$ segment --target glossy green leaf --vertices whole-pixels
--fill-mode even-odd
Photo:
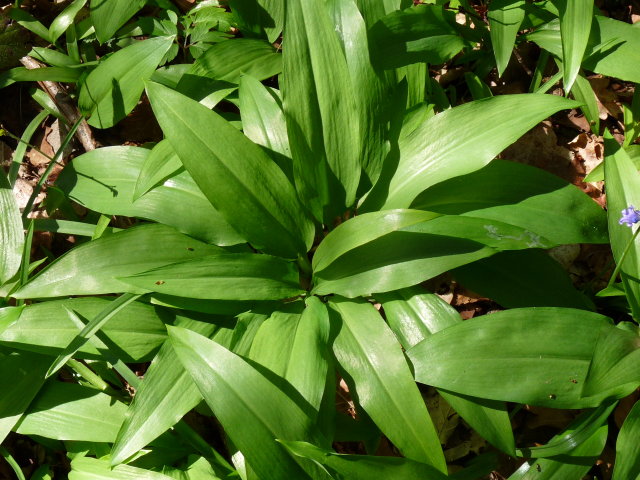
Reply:
[[[3,442],[27,408],[44,383],[44,375],[50,363],[49,357],[27,352],[14,352],[7,354],[0,352],[0,390],[2,394],[0,398],[0,442]]]
[[[112,468],[107,459],[97,459],[85,456],[77,455],[71,463],[71,471],[68,476],[69,480],[174,480],[174,478],[158,472],[130,466],[126,465],[119,465]]]
[[[640,61],[640,38],[637,34],[637,27],[628,23],[595,14],[592,21],[590,38],[583,58],[582,67],[588,70],[627,81],[640,82],[640,74],[635,67]],[[548,23],[535,32],[526,37],[557,57],[562,59],[562,48],[559,21],[555,20]]]
[[[203,53],[195,62],[177,86],[179,91],[190,81],[189,76],[207,77],[216,80],[238,84],[243,74],[249,75],[259,80],[263,80],[279,74],[282,70],[282,55],[268,42],[261,40],[245,38],[241,38],[215,44]]]
[[[12,295],[17,298],[38,298],[57,297],[69,295],[89,295],[126,292],[131,293],[146,293],[148,290],[141,290],[119,280],[117,278],[144,272],[156,267],[212,254],[222,251],[219,247],[208,245],[186,236],[167,226],[156,224],[151,224],[131,228],[78,246],[56,260],[16,292]]]
[[[497,66],[499,77],[503,74],[508,65],[514,46],[516,37],[525,15],[525,11],[523,7],[525,3],[523,0],[497,0],[490,3],[487,16],[490,24],[490,35]]]
[[[507,480],[554,480],[558,479],[569,480],[581,480],[590,469],[604,448],[607,438],[608,429],[607,425],[603,425],[586,441],[573,450],[570,457],[560,457],[556,459],[540,459],[531,464],[525,463]]]
[[[180,362],[170,342],[166,342],[151,363],[129,409],[115,440],[111,454],[111,464],[116,465],[123,462],[177,423],[181,418],[201,401],[202,397],[190,376]],[[217,327],[213,324],[184,319],[177,323],[183,327],[195,331],[208,337],[212,336]]]
[[[496,220],[523,228],[536,233],[556,244],[585,243],[608,243],[608,238],[605,212],[588,196],[576,187],[554,175],[540,169],[519,163],[495,159],[487,166],[474,172],[444,181],[426,190],[414,200],[412,207],[450,215],[454,214]]]
[[[163,140],[154,146],[150,153],[146,156],[139,173],[136,183],[133,196],[133,201],[137,200],[151,189],[160,185],[167,179],[173,176],[183,165],[171,147],[170,143],[166,140]]]
[[[376,295],[376,299],[382,303],[388,324],[405,349],[409,349],[427,337],[441,330],[461,322],[461,318],[456,310],[435,294],[426,293],[419,286]],[[443,391],[438,391],[442,396],[465,420],[477,432],[495,446],[512,455],[515,453],[515,445],[509,417],[505,403],[465,396]]]
[[[502,252],[490,258],[480,260],[475,263],[458,267],[452,272],[458,281],[479,294],[488,296],[507,308],[550,306],[595,310],[594,304],[585,294],[575,288],[573,281],[566,269],[562,266],[547,252],[537,249],[525,250],[527,251]]]
[[[626,281],[628,278],[635,279],[640,278],[640,238],[636,237],[623,259],[623,255],[634,234],[633,230],[625,225],[619,223],[622,210],[632,206],[640,205],[640,174],[627,153],[617,142],[608,131],[605,131],[604,141],[605,153],[604,167],[607,192],[608,222],[609,226],[611,247],[614,259],[618,265],[622,260],[621,272],[629,300],[634,303],[634,299],[640,299],[640,284],[635,280]]]
[[[550,246],[549,241],[533,232],[498,221],[464,216],[439,216],[433,213],[399,209],[360,215],[342,224],[327,236],[318,248],[313,261],[315,288],[314,292],[320,294],[337,293],[349,297],[387,291],[414,285],[450,269],[488,256],[498,251]]]
[[[359,124],[349,69],[328,8],[324,3],[311,0],[291,0],[286,2],[287,10],[286,14],[282,88],[289,140],[292,153],[296,188],[316,218],[328,224],[338,215],[353,205],[360,176],[359,145]]]
[[[270,43],[274,43],[278,38],[282,31],[285,9],[285,2],[282,0],[230,0],[229,4],[235,16],[240,18],[241,29],[243,32],[248,31],[255,33],[260,33],[264,31]]]
[[[73,338],[59,355],[46,373],[46,378],[50,377],[66,364],[86,343],[91,341],[93,336],[100,330],[120,311],[140,297],[140,295],[124,294],[111,302],[101,311],[87,322],[85,326]],[[82,320],[78,317],[77,313],[65,306],[65,310],[74,322],[75,327],[82,326]]]
[[[137,12],[145,5],[146,0],[91,0],[90,5],[90,16],[96,31],[96,35],[100,43],[104,43],[111,39],[119,28],[123,25]]]
[[[99,442],[113,442],[124,419],[127,408],[125,404],[115,400],[108,395],[91,388],[69,383],[57,382],[50,382],[44,387],[16,427],[16,432],[25,435],[33,435],[60,440],[69,440]]]
[[[110,304],[110,300],[103,298],[75,298],[33,304],[23,308],[17,318],[4,329],[0,328],[0,342],[13,348],[51,355],[57,355],[78,333],[77,327],[69,320],[65,307],[76,312],[85,318],[94,318]],[[164,323],[173,320],[174,315],[160,308],[138,302],[134,302],[114,316],[102,330],[104,334],[118,349],[118,353],[124,361],[139,362],[148,361],[166,338]],[[98,358],[99,352],[89,344],[84,344],[78,352],[78,358]],[[3,313],[15,307],[7,307],[0,311]]]
[[[599,134],[600,130],[600,123],[598,103],[597,97],[590,83],[586,78],[579,74],[575,77],[575,82],[572,88],[572,94],[576,100],[583,104],[581,108],[583,113],[591,126],[592,131],[596,134]]]
[[[342,478],[353,480],[369,480],[375,478],[382,478],[398,480],[412,480],[420,478],[432,480],[443,480],[450,478],[430,465],[403,458],[383,456],[345,455],[338,454],[332,451],[325,450],[306,442],[280,441],[290,452],[301,457],[308,458],[326,467],[332,472],[336,472]]]
[[[79,156],[65,168],[56,183],[70,198],[92,210],[108,215],[118,215],[142,218],[152,220],[174,227],[182,232],[207,242],[222,245],[230,245],[242,243],[243,239],[211,205],[189,174],[183,171],[175,173],[161,167],[155,172],[169,176],[160,178],[157,174],[148,179],[147,185],[152,188],[155,184],[148,185],[152,181],[162,181],[162,184],[153,188],[140,198],[134,201],[135,191],[149,159],[158,155],[147,149],[129,146],[116,146],[97,149]],[[178,169],[182,166],[177,158],[170,163],[178,162]]]
[[[178,296],[201,299],[238,300],[276,300],[293,297],[304,293],[299,284],[299,274],[295,264],[280,258],[267,255],[238,253],[234,254],[225,253],[211,255],[158,267],[128,276],[117,277],[122,281],[141,289]]]
[[[405,10],[393,12],[379,20],[369,31],[372,60],[377,67],[387,69],[400,67],[412,64],[425,62],[433,64],[441,64],[453,58],[465,45],[464,41],[455,28],[455,16],[452,12],[448,12],[438,5],[418,5]]]
[[[588,43],[592,20],[593,16],[594,4],[593,0],[563,0],[560,4],[560,26],[563,55],[563,84],[565,92],[571,91],[572,87],[579,72],[584,54]]]
[[[287,157],[291,156],[283,109],[279,98],[274,92],[263,85],[256,79],[248,75],[243,75],[240,80],[239,97],[239,106],[241,114],[244,133],[250,140],[271,150]]]
[[[451,109],[432,117],[400,142],[400,160],[397,171],[390,182],[388,195],[383,209],[407,208],[419,194],[431,186],[448,179],[473,172],[488,164],[494,157],[540,121],[559,110],[577,107],[576,102],[552,95],[523,94],[519,95],[504,95],[471,102]],[[517,120],[503,114],[507,111],[520,111]],[[465,126],[464,132],[460,132],[460,124]]]
[[[311,418],[289,397],[249,364],[223,347],[195,333],[175,327],[169,329],[169,335],[180,360],[192,376],[207,403],[237,448],[242,452],[247,463],[260,478],[277,480],[283,478],[303,479],[308,477],[301,468],[274,439],[282,439],[310,441],[318,440],[318,435],[314,430]]]
[[[384,434],[407,458],[431,465],[442,472],[446,472],[446,464],[437,433],[397,340],[380,315],[371,304],[335,299],[330,302],[330,307],[338,313],[341,320],[338,333],[334,343],[334,352],[339,363],[346,373],[353,395],[354,389],[359,403]]]
[[[638,436],[640,433],[640,402],[636,402],[628,414],[617,438],[616,445],[616,459],[613,472],[613,480],[624,480],[633,478],[637,478],[640,474],[640,446],[637,441]]]
[[[88,0],[74,0],[54,19],[49,28],[49,38],[52,43],[55,43],[58,38],[65,32],[70,25],[72,25],[77,14],[84,6]]]
[[[230,225],[257,248],[269,253],[291,258],[307,251],[313,239],[314,227],[297,197],[294,189],[282,171],[260,148],[218,115],[184,96],[157,84],[148,84],[148,91],[154,111],[165,134],[184,165],[213,206],[222,214]]]
[[[49,30],[39,21],[24,9],[16,8],[11,8],[9,12],[9,17],[17,23],[46,41],[50,41],[49,36]]]
[[[370,184],[374,184],[380,175],[384,161],[391,149],[391,136],[388,125],[392,104],[395,99],[392,94],[395,83],[395,72],[384,72],[377,70],[372,66],[370,56],[370,45],[365,21],[354,0],[332,0],[329,4],[337,31],[342,43],[349,72],[351,76],[352,85],[358,86],[353,90],[359,122],[361,145],[360,161],[363,169],[364,180]]]
[[[640,375],[637,368],[639,359],[637,335],[614,327],[606,317],[580,310],[553,308],[535,308],[504,311],[470,320],[448,328],[427,338],[406,352],[415,368],[415,377],[420,382],[455,392],[485,398],[558,408],[585,408],[597,406],[605,400],[626,396],[640,384]]]
[[[22,259],[22,253],[24,242],[24,236],[21,215],[12,190],[5,175],[1,173],[0,178],[0,211],[2,214],[0,218],[0,247],[0,285],[4,283],[14,276],[18,272]]]
[[[24,67],[15,67],[0,74],[0,89],[17,82],[22,81],[26,82],[43,81],[53,81],[69,83],[76,83],[79,79],[82,73],[82,69],[78,68],[60,67],[48,67],[33,69],[28,69]]]
[[[149,79],[172,44],[174,38],[162,37],[157,37],[135,43],[114,53],[99,64],[84,80],[79,87],[78,104],[84,114],[90,116],[88,123],[92,126],[99,128],[107,128],[114,125],[132,111],[137,104],[144,89],[144,81]]]
[[[316,411],[319,411],[325,388],[329,364],[327,358],[329,348],[329,317],[325,306],[316,296],[307,298],[307,305],[301,313],[275,311],[259,328],[252,343],[249,358],[259,363],[290,383]]]
[[[532,250],[501,252],[489,258],[482,259],[476,262],[456,268],[453,272],[456,279],[468,289],[494,300],[506,308],[554,306],[594,310],[593,304],[585,295],[574,287],[572,279],[564,268],[543,250],[531,249]]]

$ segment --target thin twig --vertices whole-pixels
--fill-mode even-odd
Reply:
[[[51,97],[67,120],[70,125],[75,124],[81,116],[77,108],[65,90],[59,83],[45,80],[37,82],[45,92]],[[96,142],[89,126],[86,120],[82,119],[75,135],[87,152],[96,149]],[[33,58],[29,56],[24,56],[19,61],[28,69],[42,68],[44,65]]]

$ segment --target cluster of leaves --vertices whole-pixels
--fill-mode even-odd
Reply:
[[[639,100],[625,111],[626,136],[623,147],[605,132],[606,161],[592,176],[607,180],[609,215],[578,189],[549,173],[495,157],[539,122],[560,111],[580,107],[596,132],[600,129],[596,99],[582,69],[636,82],[640,37],[635,26],[601,16],[590,1],[527,2],[494,0],[485,21],[463,0],[461,17],[441,5],[414,5],[403,0],[230,0],[227,8],[205,0],[184,15],[166,0],[74,0],[46,27],[25,9],[11,9],[10,17],[48,43],[29,54],[49,66],[34,70],[18,67],[1,74],[0,85],[41,79],[73,84],[78,107],[94,129],[112,128],[135,108],[145,90],[165,139],[153,145],[102,147],[72,159],[49,190],[55,219],[33,220],[19,210],[11,190],[18,168],[0,176],[0,290],[6,306],[0,309],[0,439],[25,434],[50,449],[68,452],[71,479],[262,479],[481,478],[496,467],[496,456],[482,455],[450,477],[440,439],[417,383],[430,386],[483,438],[500,452],[527,459],[510,479],[581,479],[601,452],[607,437],[607,420],[617,403],[639,386],[640,250],[634,231],[618,224],[620,210],[640,201],[640,179],[631,155],[638,132]],[[596,312],[596,300],[575,289],[567,273],[543,251],[561,244],[611,242],[621,280],[599,294],[626,298],[630,316],[617,324]],[[516,446],[507,402],[586,411],[549,442],[539,447]],[[496,300],[507,310],[464,322],[450,305],[418,285],[449,270],[465,285]],[[493,96],[483,77],[506,69],[515,42],[532,41],[544,48],[528,94]],[[618,436],[615,480],[634,478],[639,474],[640,407],[635,406]],[[34,229],[89,237],[41,270],[29,258]],[[429,75],[429,64],[465,64],[467,90],[445,89]],[[336,411],[336,377],[346,381],[357,418]],[[212,418],[209,444],[182,418],[193,410]],[[48,114],[66,119],[49,98],[33,93],[44,109],[25,131],[25,142]],[[338,455],[332,445],[349,441],[361,441],[369,455]],[[383,435],[403,456],[374,456]],[[140,219],[124,231],[108,225],[113,215]],[[93,223],[75,214],[71,201],[100,214]],[[544,93],[560,79],[575,100]],[[542,74],[552,56],[559,73],[541,85]],[[51,478],[50,465],[43,465],[30,478]],[[151,362],[141,380],[130,365]],[[7,451],[2,450],[20,478],[24,475]]]

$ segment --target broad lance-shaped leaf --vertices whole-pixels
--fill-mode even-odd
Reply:
[[[614,258],[617,264],[622,261],[623,254],[633,236],[632,229],[623,224],[619,223],[622,211],[630,207],[640,208],[640,174],[628,154],[617,142],[607,130],[604,136],[606,157],[604,162],[605,180],[608,187],[607,193],[608,221],[611,246]],[[640,313],[637,305],[640,300],[640,284],[635,279],[640,278],[640,238],[636,237],[633,244],[626,253],[621,270],[627,296],[636,317]]]
[[[116,52],[102,61],[96,69],[92,71],[80,85],[78,104],[85,114],[90,116],[88,123],[96,128],[107,128],[112,126],[127,115],[137,104],[144,89],[144,81],[150,78],[165,54],[173,43],[173,38],[163,37],[158,37],[135,43]]]
[[[74,384],[55,381],[47,384],[39,394],[15,428],[16,432],[25,435],[34,435],[52,439],[110,443],[114,441],[121,424],[125,420],[126,405],[95,389]]]
[[[382,318],[372,305],[366,302],[361,303],[335,298],[330,304],[331,309],[338,313],[336,320],[338,333],[334,343],[334,352],[342,368],[344,369],[362,407],[381,430],[402,453],[408,458],[428,464],[443,472],[447,471],[446,464],[438,436],[419,391],[410,371],[400,345]]]
[[[294,168],[296,187],[316,218],[330,224],[334,217],[353,205],[360,176],[360,148],[359,127],[349,69],[326,4],[312,0],[291,0],[286,2],[287,7],[283,51],[283,98]]]
[[[101,44],[111,39],[117,30],[145,5],[146,0],[91,0],[90,7],[90,13],[91,19],[96,31],[96,36]]]
[[[0,249],[0,286],[16,274],[21,264],[24,239],[23,228],[20,213],[14,195],[5,174],[0,174],[0,245],[3,245]]]
[[[398,338],[405,350],[411,348],[427,337],[450,326],[461,323],[461,318],[457,311],[436,295],[427,293],[420,287],[413,287],[383,294],[376,294],[376,299],[382,303],[388,324]],[[439,390],[440,394],[473,429],[495,446],[511,455],[515,455],[515,443],[505,403],[459,395]]]
[[[279,441],[292,453],[298,456],[311,459],[320,464],[328,467],[339,474],[341,478],[352,480],[368,480],[376,478],[382,478],[398,480],[414,480],[419,478],[433,480],[445,480],[449,477],[437,469],[429,465],[404,458],[381,456],[351,455],[341,455],[329,450],[325,450],[306,442],[286,441]]]
[[[121,426],[113,445],[110,462],[113,466],[123,462],[177,423],[185,414],[198,405],[202,398],[190,375],[181,364],[170,342],[166,341],[149,367]],[[176,324],[211,338],[218,327],[214,324],[183,319]]]
[[[559,9],[560,17],[560,26],[562,45],[563,86],[566,93],[570,92],[581,67],[583,56],[587,47],[594,11],[594,4],[593,0],[561,0]]]
[[[304,293],[300,286],[298,270],[292,262],[280,258],[267,255],[248,253],[229,254],[229,253],[212,255],[159,267],[128,276],[118,277],[122,281],[142,289],[177,296],[202,299],[237,300],[276,300],[293,297]]]
[[[514,47],[516,36],[525,15],[524,4],[524,0],[495,0],[490,3],[487,16],[490,24],[490,31],[491,41],[497,65],[498,75],[502,76],[509,62]]]
[[[65,307],[76,312],[84,318],[92,319],[111,304],[111,299],[91,297],[93,298],[76,298],[36,303],[23,308],[7,307],[0,309],[0,317],[12,310],[19,310],[19,315],[5,328],[0,327],[0,343],[12,348],[50,355],[58,355],[73,339],[78,333],[78,328],[69,318]],[[135,301],[119,312],[103,327],[102,332],[118,349],[118,353],[123,361],[137,363],[149,361],[166,338],[165,322],[173,321],[175,315],[158,307]],[[91,344],[84,344],[74,358],[101,358],[99,353]]]
[[[452,215],[460,215],[497,220],[532,231],[556,244],[585,243],[608,243],[608,236],[605,211],[581,190],[556,176],[537,168],[514,162],[496,159],[480,170],[444,181],[425,190],[413,201],[412,208]]]
[[[309,478],[295,460],[277,443],[276,439],[300,440],[323,444],[327,441],[320,438],[309,415],[292,399],[247,362],[216,343],[196,333],[176,327],[169,327],[169,335],[180,360],[191,375],[210,408],[234,444],[242,453],[251,469],[261,478],[274,480],[284,478],[304,479]]]
[[[175,480],[175,477],[162,474],[158,472],[126,465],[119,465],[113,468],[106,459],[98,459],[82,455],[76,455],[71,463],[71,470],[68,475],[69,480],[86,480],[90,479],[95,480]]]
[[[596,407],[606,400],[624,397],[640,385],[638,338],[636,334],[624,331],[613,326],[608,318],[580,310],[553,308],[512,309],[481,317],[448,328],[427,338],[406,352],[415,368],[415,377],[420,382],[454,392],[478,397],[557,408],[585,408]]]
[[[640,444],[636,441],[640,433],[640,402],[636,402],[626,418],[616,441],[616,459],[613,472],[613,480],[624,480],[634,478],[638,478],[640,474]]]
[[[135,227],[80,245],[59,258],[12,295],[16,298],[38,298],[59,297],[69,295],[90,295],[125,292],[132,293],[145,293],[149,290],[134,287],[116,278],[143,272],[153,268],[217,253],[224,252],[220,247],[205,244],[182,234],[170,227],[159,224],[149,224]]]
[[[194,101],[172,90],[158,84],[149,83],[148,93],[156,116],[167,138],[196,183],[215,208],[224,216],[228,223],[255,247],[268,253],[289,258],[305,253],[311,245],[314,234],[314,226],[284,173],[260,148],[220,116]]]
[[[56,183],[70,198],[92,210],[108,215],[120,215],[148,219],[174,227],[184,233],[209,243],[220,245],[232,245],[245,242],[243,238],[229,225],[221,214],[215,210],[188,173],[184,171],[175,172],[183,166],[168,143],[163,141],[152,150],[130,146],[119,146],[99,148],[75,158],[59,176]],[[175,169],[171,160],[166,170],[159,166],[158,175],[151,174],[145,182],[153,182],[145,194],[134,200],[136,190],[149,160],[167,153],[178,163]]]
[[[14,352],[7,354],[0,351],[0,390],[2,394],[0,398],[0,443],[4,441],[42,386],[44,382],[44,375],[51,361],[50,357],[27,352]]]
[[[322,294],[336,293],[350,297],[388,291],[411,286],[448,270],[480,259],[502,250],[515,250],[531,248],[549,248],[553,243],[531,231],[493,220],[463,216],[440,216],[431,212],[398,209],[360,215],[342,224],[329,234],[317,249],[313,262],[315,288],[314,293]]]
[[[181,162],[173,150],[168,140],[162,140],[156,144],[145,158],[137,178],[133,198],[133,200],[137,200],[151,189],[159,185],[165,179],[171,176],[183,167]]]
[[[400,142],[400,161],[395,174],[390,182],[388,193],[383,209],[407,208],[418,195],[429,187],[445,180],[480,169],[532,127],[557,111],[577,107],[578,103],[553,95],[521,94],[517,95],[504,95],[475,101],[450,109],[429,119]],[[505,110],[520,112],[516,118],[504,114]]]

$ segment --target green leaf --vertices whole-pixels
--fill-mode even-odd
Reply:
[[[160,185],[167,179],[180,170],[182,163],[171,147],[170,143],[166,140],[162,140],[152,148],[151,152],[145,158],[137,178],[133,196],[133,201],[137,200],[151,189]]]
[[[503,74],[508,65],[514,46],[516,37],[525,15],[524,4],[524,0],[495,0],[490,3],[487,16],[490,24],[490,35],[497,66],[499,77]]]
[[[202,396],[188,373],[181,364],[170,342],[166,341],[149,367],[129,409],[116,438],[111,453],[111,464],[116,465],[123,462],[177,423],[184,415],[200,403]],[[213,324],[184,319],[177,324],[209,337],[213,335],[217,327]]]
[[[190,331],[170,326],[169,335],[180,360],[192,376],[207,403],[236,447],[241,451],[247,463],[260,478],[269,479],[293,478],[300,479],[309,478],[299,466],[274,439],[319,440],[311,419],[293,400],[244,360],[216,343]]]
[[[90,5],[90,16],[96,31],[96,35],[100,43],[104,43],[111,39],[119,28],[123,25],[137,12],[145,5],[146,0],[91,0]]]
[[[282,30],[284,20],[285,4],[284,0],[230,0],[229,3],[235,16],[239,17],[243,33],[247,32],[256,33],[265,32],[269,42],[274,43],[278,38]]]
[[[608,237],[605,212],[591,198],[574,186],[554,175],[540,169],[519,163],[495,159],[485,167],[474,172],[447,180],[431,187],[418,196],[411,207],[451,215],[460,215],[497,220],[529,230],[549,240],[555,245],[575,243],[608,243]]]
[[[46,41],[50,41],[49,34],[49,30],[44,25],[25,10],[18,8],[11,8],[9,12],[9,17],[14,20],[20,25]]]
[[[640,238],[636,237],[623,259],[623,255],[634,234],[632,229],[619,223],[622,210],[632,206],[640,205],[640,175],[636,167],[625,150],[620,146],[607,130],[604,136],[604,147],[606,153],[604,163],[605,179],[607,187],[607,197],[608,219],[611,247],[616,265],[622,261],[621,270],[622,276],[629,301],[634,305],[640,298],[640,284],[635,280],[626,281],[628,278],[635,279],[640,278]],[[638,312],[633,312],[636,317]]]
[[[124,294],[111,302],[82,328],[67,345],[59,355],[46,373],[46,378],[50,377],[66,364],[77,352],[83,346],[100,330],[120,311],[140,297],[140,295]],[[68,315],[73,316],[72,320],[78,319],[77,314],[65,306]],[[77,326],[77,321],[73,323]]]
[[[71,471],[69,474],[69,480],[175,480],[174,478],[154,471],[134,467],[126,465],[120,465],[112,468],[108,460],[92,458],[78,454],[71,463]]]
[[[637,336],[614,327],[606,317],[579,310],[552,308],[535,308],[504,311],[470,320],[448,328],[426,339],[406,352],[414,366],[416,379],[420,382],[455,392],[485,398],[558,408],[581,408],[596,407],[606,399],[623,397],[639,386]]]
[[[95,389],[74,384],[55,381],[48,383],[39,394],[15,428],[16,432],[25,435],[36,435],[41,437],[54,439],[96,442],[113,442],[120,427],[125,417],[126,405]]]
[[[44,356],[26,352],[14,352],[7,354],[0,352],[0,390],[2,394],[0,398],[0,442],[3,442],[34,398],[44,383],[44,375],[50,362],[50,358]]]
[[[556,459],[546,458],[540,459],[531,464],[525,463],[507,480],[553,480],[557,479],[570,480],[581,480],[590,469],[603,450],[607,439],[608,428],[606,424],[598,429],[589,439],[577,447],[571,452],[570,457],[561,456]]]
[[[314,276],[316,287],[314,292],[320,294],[337,293],[350,297],[398,289],[413,285],[453,268],[488,256],[497,251],[549,246],[549,241],[530,231],[493,220],[461,216],[439,216],[431,212],[398,209],[360,215],[342,224],[327,236],[317,249],[313,262]]]
[[[291,0],[286,2],[287,11],[284,36],[285,40],[282,88],[289,140],[293,158],[294,174],[297,190],[317,219],[327,224],[353,205],[360,176],[359,137],[360,128],[348,65],[327,7],[324,3],[311,0]]]
[[[156,116],[168,139],[184,165],[213,206],[222,214],[230,225],[257,248],[269,253],[291,258],[307,251],[313,241],[314,227],[285,175],[261,149],[217,114],[178,93],[157,84],[148,84],[148,93]]]
[[[125,292],[132,293],[146,293],[148,290],[141,290],[121,281],[116,278],[143,272],[156,267],[212,254],[222,251],[219,247],[208,245],[181,234],[170,227],[158,224],[152,224],[135,227],[80,245],[59,258],[12,295],[16,298],[38,298],[57,297],[69,295],[90,295]]]
[[[135,43],[110,55],[93,70],[80,85],[78,100],[78,104],[84,114],[90,116],[88,123],[92,126],[99,128],[107,128],[114,125],[132,111],[137,104],[144,89],[144,81],[149,79],[172,44],[174,38],[164,37],[157,37]]]
[[[376,295],[377,299],[382,302],[387,322],[405,349],[411,348],[427,337],[441,330],[461,322],[458,312],[436,295],[427,293],[418,287]],[[515,445],[509,417],[505,403],[459,395],[449,392],[439,391],[440,395],[458,412],[473,429],[495,446],[511,455],[515,454]]]
[[[613,472],[613,480],[622,480],[636,478],[640,475],[640,446],[636,440],[640,432],[640,402],[637,401],[626,417],[616,441],[616,459]]]
[[[429,465],[404,458],[377,456],[353,455],[343,455],[319,448],[309,443],[297,441],[279,441],[291,452],[301,457],[308,458],[338,473],[341,478],[352,480],[369,480],[373,478],[384,478],[398,480],[412,480],[420,478],[432,480],[444,480],[450,477]]]
[[[142,289],[177,296],[201,299],[238,300],[276,300],[298,296],[305,292],[300,287],[298,270],[293,263],[280,258],[267,255],[248,253],[229,254],[225,253],[206,256],[155,268],[131,275],[118,277],[121,281],[135,286],[137,290]]]
[[[243,75],[240,80],[239,96],[240,108],[244,133],[252,141],[282,155],[287,157],[291,156],[284,115],[279,97],[273,91],[264,86],[256,79],[248,75]],[[287,170],[283,169],[287,174]]]
[[[367,302],[357,303],[350,301],[335,299],[330,302],[330,307],[339,314],[339,331],[334,342],[334,352],[341,366],[345,371],[353,393],[354,388],[359,403],[380,429],[403,454],[407,458],[428,464],[443,472],[447,471],[446,464],[438,436],[421,395],[414,381],[401,348],[393,334],[373,306]]]
[[[282,70],[282,55],[268,42],[261,40],[245,38],[241,38],[215,44],[203,53],[195,62],[178,84],[179,91],[195,77],[205,77],[217,80],[238,84],[243,74],[249,75],[259,80],[263,80],[279,74]]]
[[[72,25],[77,14],[84,6],[88,0],[75,0],[67,6],[52,22],[49,28],[49,40],[53,43],[65,32],[70,25]]]
[[[22,309],[20,315],[4,329],[0,328],[0,342],[13,348],[51,355],[58,355],[63,348],[67,346],[79,331],[74,323],[69,320],[65,307],[77,312],[85,318],[93,318],[110,305],[111,300],[102,298],[75,298],[32,304]],[[114,316],[104,328],[102,333],[118,348],[118,352],[124,361],[137,363],[148,361],[166,338],[166,330],[163,323],[172,320],[173,315],[160,308],[138,302],[134,302]],[[84,344],[78,352],[78,358],[99,358],[99,352],[89,344]],[[0,314],[7,312],[14,307],[8,307],[0,310]]]
[[[600,130],[600,123],[598,103],[597,97],[590,83],[586,78],[579,74],[575,77],[575,82],[572,89],[573,97],[579,102],[583,104],[581,108],[583,113],[591,126],[592,131],[596,134],[599,134]]]
[[[453,274],[460,283],[470,290],[494,300],[506,308],[554,306],[594,310],[593,303],[581,292],[575,289],[571,278],[566,270],[544,251],[536,249],[529,250],[502,252],[495,255],[455,269]]]
[[[448,179],[476,171],[490,162],[494,157],[540,121],[560,110],[576,107],[577,103],[554,95],[523,94],[519,95],[504,95],[471,102],[451,109],[432,117],[400,142],[400,161],[396,172],[390,182],[389,193],[383,209],[407,208],[419,194],[431,186]],[[520,111],[516,120],[503,114],[507,111]],[[460,132],[460,125],[465,125],[464,132]]]
[[[400,11],[395,11],[384,17],[374,24],[369,31],[372,61],[377,68],[391,69],[418,63],[442,64],[452,58],[464,47],[465,42],[455,29],[455,15],[451,12],[447,12],[439,5],[419,5]]]
[[[24,67],[15,67],[0,74],[0,89],[17,82],[22,81],[26,82],[43,81],[54,81],[68,83],[76,83],[82,75],[82,68],[56,67],[46,67],[34,69],[28,69]]]
[[[0,285],[6,282],[16,274],[21,264],[24,239],[23,227],[20,212],[12,190],[6,177],[4,174],[0,174],[0,212],[2,212],[0,219],[0,249]]]
[[[70,198],[92,210],[108,215],[119,215],[153,220],[170,226],[201,240],[219,245],[230,245],[242,243],[243,239],[211,205],[188,173],[168,171],[174,169],[171,164],[168,169],[160,169],[146,182],[157,181],[163,182],[154,188],[155,183],[147,186],[152,189],[134,201],[135,191],[151,157],[156,158],[161,154],[155,148],[151,152],[143,148],[128,146],[115,146],[96,149],[79,156],[63,170],[56,183]],[[161,149],[173,151],[167,143],[161,143]],[[170,163],[178,162],[178,169],[182,166],[176,156]],[[166,177],[158,177],[166,173]]]
[[[571,90],[580,69],[589,38],[593,16],[594,4],[593,0],[562,0],[560,11],[560,27],[562,43],[563,58],[563,79],[564,89],[567,93]]]

